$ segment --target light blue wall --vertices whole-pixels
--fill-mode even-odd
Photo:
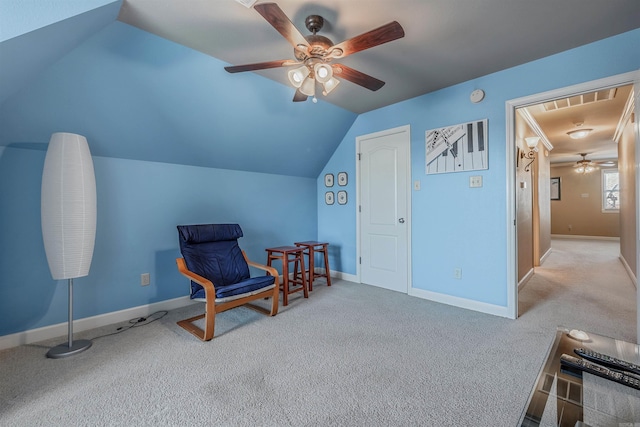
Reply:
[[[412,287],[501,306],[507,306],[507,274],[506,231],[507,227],[506,136],[505,104],[507,100],[640,69],[640,29],[627,33],[467,82],[368,113],[360,115],[318,178],[318,238],[329,242],[335,250],[330,261],[332,267],[347,274],[356,274],[355,137],[408,124],[411,128],[412,181],[421,180],[421,191],[412,190]],[[425,175],[425,130],[487,118],[489,130],[489,170],[482,171],[429,175]],[[348,206],[325,206],[323,199],[324,193],[323,174],[346,170],[351,178],[348,187],[350,201]],[[469,102],[469,93],[480,88],[486,92],[486,98],[479,105]],[[485,184],[479,189],[469,189],[469,175],[482,175]],[[457,267],[463,268],[462,280],[453,279],[453,270]]]
[[[120,2],[113,2],[0,43],[0,56],[9,52],[33,52],[35,62],[21,61],[18,54],[9,74],[1,74],[0,95],[12,93],[0,101],[0,336],[67,321],[66,283],[54,283],[47,268],[40,228],[40,183],[46,147],[52,132],[75,132],[87,137],[94,157],[99,203],[96,249],[89,277],[76,279],[74,317],[78,319],[187,295],[187,282],[178,275],[174,264],[178,248],[176,224],[238,221],[246,232],[241,244],[253,260],[266,261],[265,247],[317,239],[316,177],[357,115],[324,102],[293,104],[293,89],[252,73],[234,75],[223,72],[224,62],[117,21],[104,25],[105,20],[115,19],[114,8]],[[151,272],[152,286],[140,287],[140,273]],[[53,61],[44,51],[55,47],[62,56]],[[317,121],[332,123],[318,128]],[[35,60],[46,55],[46,61]]]
[[[175,259],[179,254],[176,224],[238,222],[246,235],[239,242],[250,258],[262,263],[266,262],[265,247],[291,244],[297,240],[315,240],[317,231],[315,179],[98,157],[94,157],[98,202],[98,219],[95,251],[89,276],[74,280],[74,318],[78,319],[188,295],[188,282],[177,273]],[[67,281],[53,281],[49,271],[42,241],[40,221],[40,190],[46,143],[38,149],[3,148],[0,154],[0,336],[67,321]],[[140,273],[151,272],[151,286],[140,287]]]
[[[640,68],[640,30],[634,31],[358,116],[326,103],[293,105],[291,89],[254,74],[226,75],[220,61],[115,21],[41,73],[32,75],[29,82],[0,106],[0,336],[66,321],[66,284],[53,282],[47,267],[40,230],[40,183],[46,145],[52,131],[85,133],[94,153],[99,205],[96,248],[90,276],[77,280],[75,318],[82,318],[186,295],[186,282],[175,271],[174,259],[177,255],[176,224],[204,222],[240,222],[246,234],[241,243],[252,258],[265,260],[264,247],[317,238],[331,242],[331,269],[356,274],[355,136],[411,124],[412,181],[421,180],[422,191],[412,193],[413,213],[413,287],[506,306],[506,223],[505,100],[612,75]],[[489,171],[428,176],[424,174],[424,132],[428,129],[484,118],[489,118]],[[349,172],[349,204],[325,206],[323,174]],[[28,34],[25,46],[37,49],[49,35],[64,35],[68,21]],[[113,2],[97,15],[83,13],[83,23],[102,22],[112,14]],[[467,95],[478,87],[488,92],[482,104],[471,105]],[[472,173],[484,176],[484,188],[468,189],[468,178]],[[139,287],[140,273],[151,272],[152,286]],[[452,280],[453,266],[463,268],[463,280]],[[314,128],[319,119],[334,125]],[[12,46],[3,42],[0,49]]]

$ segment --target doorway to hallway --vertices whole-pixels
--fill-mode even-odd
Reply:
[[[533,176],[538,162],[546,163],[549,168],[549,160],[545,158],[553,146],[553,138],[548,138],[544,131],[534,126],[532,130],[543,139],[551,140],[550,147],[540,143],[535,154],[536,162],[532,167],[532,182],[526,183],[522,177],[522,144],[525,135],[518,131],[516,122],[517,108],[530,107],[540,104],[554,104],[561,105],[561,101],[575,102],[581,95],[600,91],[605,92],[611,89],[625,85],[633,85],[635,76],[632,72],[625,74],[514,100],[507,102],[507,128],[508,132],[507,155],[507,166],[509,193],[509,209],[511,221],[508,231],[509,277],[509,294],[508,309],[511,317],[516,318],[518,314],[518,272],[520,257],[519,251],[523,243],[530,245],[527,250],[536,255],[533,236],[533,232],[540,233],[545,224],[535,223],[534,215],[549,218],[547,226],[547,240],[551,238],[550,221],[550,193],[549,184],[550,172],[541,172],[539,176]],[[631,213],[627,212],[627,224],[632,223],[634,227],[627,240],[631,240],[634,244],[632,252],[626,256],[632,266],[631,271],[635,272],[638,257],[637,242],[636,215],[638,202],[633,191],[628,201],[631,205]],[[523,205],[518,199],[518,193],[523,188],[529,188],[533,199],[530,212],[519,212]],[[538,208],[536,197],[541,197],[541,207],[547,204],[549,211],[534,212],[533,208]],[[631,136],[629,145],[637,152],[638,141],[636,136]],[[539,260],[549,252],[544,250],[544,244],[538,242],[541,247],[537,255]],[[631,184],[636,188],[638,179],[632,166]],[[529,236],[521,237],[522,226],[530,227]],[[632,152],[631,159],[627,158],[627,163],[634,164],[636,155]],[[524,224],[520,221],[523,216],[531,220],[529,224]],[[535,261],[531,260],[531,275],[534,271]],[[594,201],[598,201],[599,194],[592,194]],[[590,197],[582,193],[580,197]],[[633,101],[634,97],[630,95],[629,100]],[[637,89],[634,96],[638,99]],[[571,131],[567,128],[564,132]],[[634,216],[629,220],[629,215]]]

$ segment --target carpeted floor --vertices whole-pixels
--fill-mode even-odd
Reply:
[[[217,316],[215,340],[202,343],[174,324],[178,320],[199,313],[201,306],[176,309],[157,321],[95,340],[92,349],[69,359],[49,360],[44,356],[48,348],[65,338],[0,351],[0,425],[5,426],[227,426],[367,426],[390,425],[450,426],[516,426],[558,324],[636,342],[636,291],[617,257],[619,249],[616,242],[554,240],[552,254],[520,292],[520,318],[516,321],[464,310],[365,285],[336,280],[331,288],[316,283],[308,301],[297,295],[272,319],[242,307]],[[75,338],[90,338],[113,332],[125,323],[80,333]]]

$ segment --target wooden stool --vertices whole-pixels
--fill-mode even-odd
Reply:
[[[305,298],[308,298],[308,290],[307,281],[304,273],[305,269],[304,258],[304,248],[293,246],[281,246],[265,249],[268,254],[267,265],[272,267],[272,261],[280,259],[282,262],[282,275],[283,279],[280,287],[283,292],[283,306],[288,306],[288,295],[302,290]],[[293,278],[289,278],[289,263],[294,262]],[[298,263],[300,263],[300,277],[298,274]],[[290,288],[290,285],[301,285],[298,287]]]
[[[308,282],[309,291],[312,291],[313,282],[316,278],[325,277],[327,281],[327,286],[331,286],[331,280],[328,256],[328,243],[315,241],[304,241],[294,243],[296,246],[304,248],[304,254],[308,256],[309,275]],[[315,253],[324,253],[324,262],[325,272],[319,274],[315,272]],[[301,270],[304,271],[304,266]]]

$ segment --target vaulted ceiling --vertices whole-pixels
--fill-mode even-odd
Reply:
[[[393,21],[400,22],[406,37],[350,55],[339,62],[386,82],[382,89],[373,92],[349,82],[344,83],[326,97],[326,101],[356,113],[365,112],[563,51],[636,28],[640,26],[640,2],[636,0],[599,1],[569,0],[325,0],[319,1],[279,0],[277,4],[304,36],[311,33],[305,28],[305,17],[315,14],[323,16],[326,23],[319,33],[336,43],[356,36]],[[257,11],[230,0],[187,0],[173,1],[125,0],[117,19],[235,65],[293,58],[293,48]],[[261,70],[259,74],[290,87],[286,77],[286,69]]]
[[[86,0],[82,2],[52,0],[35,5],[30,2],[3,2],[0,17],[0,145],[44,149],[53,131],[75,132],[86,135],[94,155],[316,178],[359,114],[639,27],[640,3],[636,0],[590,2],[587,8],[582,0],[482,0],[325,0],[321,2],[278,1],[279,6],[303,33],[305,16],[319,13],[327,20],[321,33],[335,42],[349,39],[395,19],[404,27],[405,37],[349,56],[344,64],[387,82],[376,93],[346,81],[327,97],[319,96],[319,103],[291,102],[294,91],[286,79],[285,69],[230,74],[223,71],[226,65],[292,58],[292,47],[259,13],[232,0]]]

